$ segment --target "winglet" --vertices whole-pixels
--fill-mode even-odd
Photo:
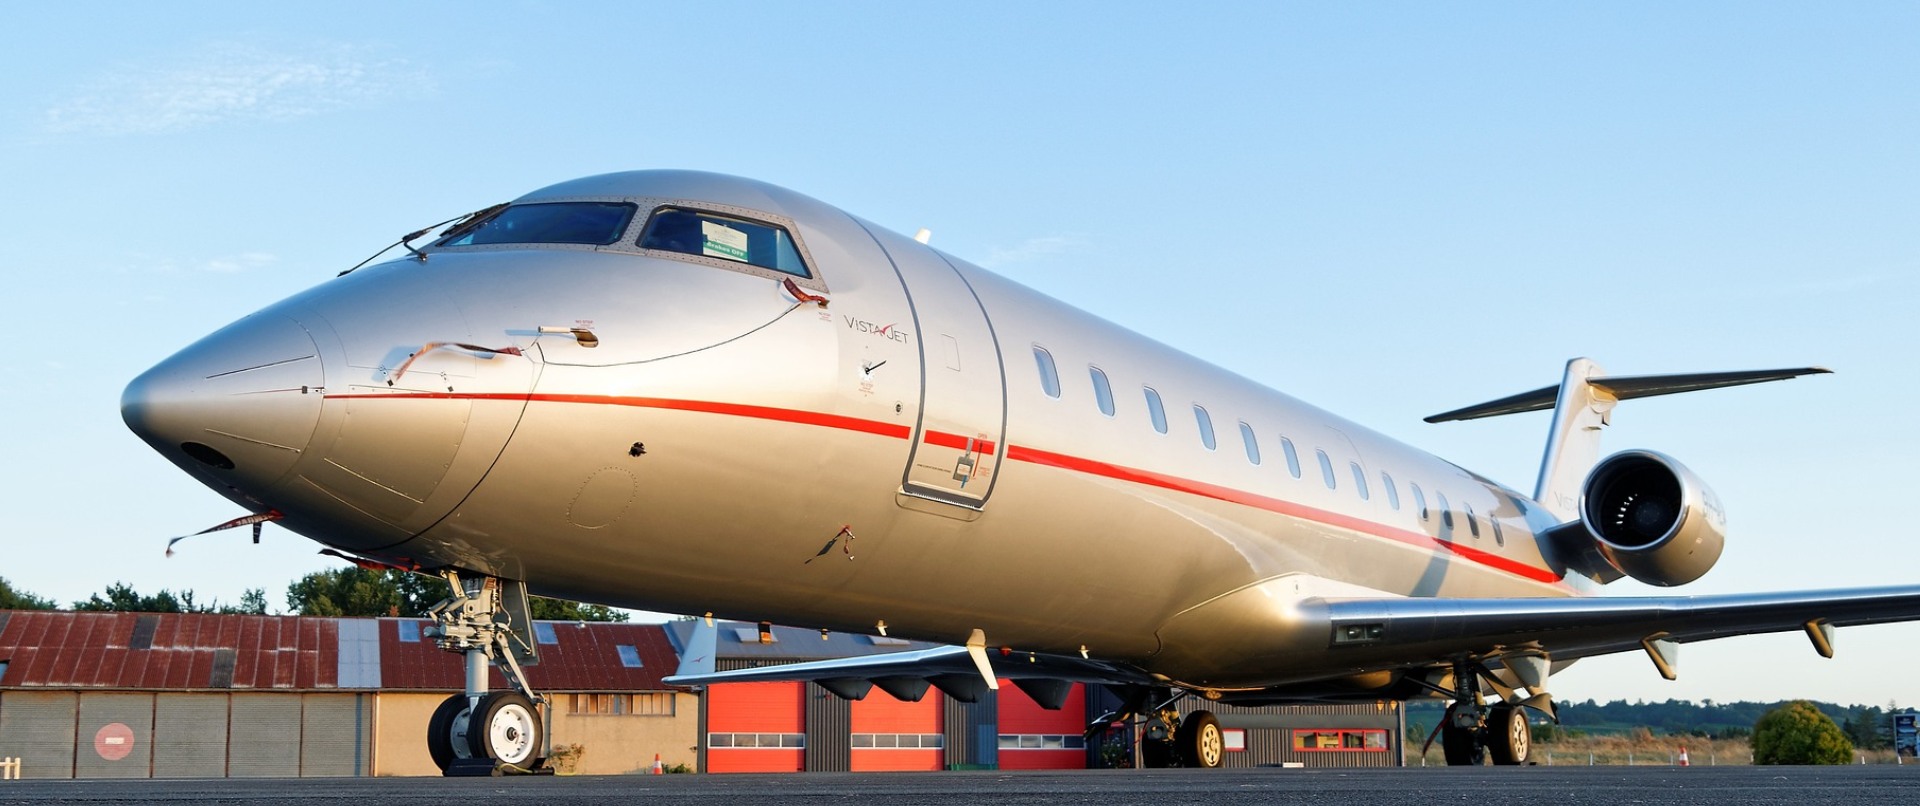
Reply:
[[[703,675],[712,675],[716,671],[717,637],[717,626],[713,617],[709,614],[703,618],[696,620],[674,676]]]
[[[996,676],[985,653],[985,639],[983,630],[975,628],[972,632],[966,644],[966,648],[976,667],[983,678],[988,689],[997,691],[999,687]]]

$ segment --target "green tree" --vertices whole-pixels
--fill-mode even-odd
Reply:
[[[312,573],[290,584],[287,593],[289,611],[302,616],[342,617],[424,616],[426,608],[444,597],[441,584],[423,575],[397,570],[373,570],[356,566]]]
[[[1853,761],[1853,745],[1835,722],[1809,701],[1802,700],[1787,703],[1763,715],[1755,724],[1752,744],[1755,764],[1818,765],[1845,765]]]
[[[169,613],[198,612],[191,590],[178,595],[164,589],[153,595],[142,595],[126,583],[117,581],[105,589],[103,598],[101,594],[92,594],[86,601],[76,601],[72,608],[77,611],[104,612],[146,612]]]
[[[0,610],[54,610],[58,606],[52,600],[37,596],[29,592],[15,589],[5,578],[0,577]]]
[[[267,615],[267,602],[264,588],[252,588],[244,591],[239,605],[231,610],[223,609],[223,612],[230,612],[254,615]]]
[[[628,613],[603,606],[535,596],[530,599],[531,618],[538,620],[557,620],[611,622],[625,622],[629,620]]]
[[[428,608],[448,596],[445,582],[428,575],[397,570],[373,570],[355,566],[310,574],[289,585],[287,602],[291,612],[304,616],[349,617],[424,617]],[[627,613],[606,607],[535,596],[530,598],[531,617],[540,620],[623,622],[630,618]]]
[[[164,589],[153,595],[141,595],[127,583],[117,582],[107,587],[104,598],[101,594],[92,594],[87,601],[74,602],[73,609],[77,611],[104,612],[207,613],[234,614],[265,614],[264,589],[247,589],[239,605],[222,605],[217,601],[203,605],[197,602],[194,594],[190,589],[177,593]]]

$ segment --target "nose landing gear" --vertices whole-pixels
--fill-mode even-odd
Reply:
[[[541,707],[547,701],[532,690],[521,667],[537,662],[524,582],[487,577],[461,578],[454,570],[443,571],[453,594],[428,610],[435,623],[425,632],[441,650],[459,653],[465,658],[466,690],[442,702],[429,721],[427,740],[430,755],[446,776],[551,773],[543,764],[546,750]],[[513,690],[488,692],[488,665],[498,666]]]

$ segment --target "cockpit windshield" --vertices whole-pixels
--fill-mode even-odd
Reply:
[[[804,278],[812,277],[794,244],[792,236],[782,227],[708,212],[662,206],[654,212],[638,244],[642,249],[654,249],[746,264]]]
[[[609,245],[619,240],[637,209],[636,204],[615,202],[554,202],[511,205],[496,215],[437,244],[442,247],[499,244],[558,244]]]

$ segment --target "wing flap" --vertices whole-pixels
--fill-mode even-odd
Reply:
[[[1911,620],[1920,617],[1920,586],[1889,587],[1759,594],[1548,599],[1446,599],[1408,598],[1322,601],[1306,606],[1329,624],[1329,652],[1377,668],[1407,667],[1440,662],[1464,655],[1493,657],[1512,652],[1539,652],[1561,661],[1639,648],[1642,641],[1655,638],[1682,643],[1742,635],[1805,630],[1810,625],[1850,626]]]

